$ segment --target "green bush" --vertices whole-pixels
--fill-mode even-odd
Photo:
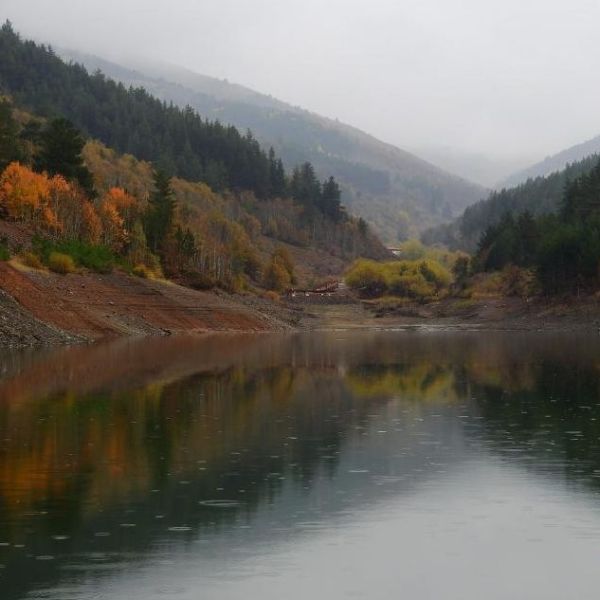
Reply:
[[[76,240],[67,240],[55,241],[39,238],[33,239],[33,248],[35,253],[40,256],[43,262],[49,265],[49,257],[53,252],[69,255],[77,266],[83,267],[99,273],[108,273],[112,271],[116,262],[116,258],[113,252],[105,246],[99,245],[94,245]]]
[[[74,261],[71,256],[62,253],[56,252],[52,252],[48,259],[48,265],[50,269],[54,272],[61,274],[65,274],[72,273],[76,271],[76,266]]]

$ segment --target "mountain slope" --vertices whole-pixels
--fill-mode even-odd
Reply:
[[[489,197],[467,208],[461,216],[452,223],[436,227],[423,233],[422,240],[428,244],[442,243],[452,248],[460,248],[473,251],[483,233],[488,227],[497,225],[507,213],[515,216],[527,211],[535,216],[558,212],[568,183],[582,175],[591,172],[598,163],[600,155],[594,154],[582,160],[570,164],[565,168],[544,177],[540,176],[514,187],[490,193]]]
[[[502,182],[499,187],[513,187],[530,179],[538,177],[543,177],[555,172],[563,170],[569,164],[580,161],[591,155],[600,153],[600,135],[589,140],[571,147],[551,156],[547,157],[542,161],[512,175]]]
[[[448,173],[407,152],[379,140],[353,127],[322,117],[237,85],[200,75],[175,67],[147,64],[135,71],[98,58],[63,50],[62,55],[83,64],[90,70],[97,69],[126,85],[141,86],[157,97],[180,106],[190,105],[204,116],[244,129],[249,128],[264,146],[273,146],[288,166],[307,160],[312,162],[320,175],[332,174],[341,182],[344,192],[344,203],[355,213],[369,220],[384,239],[391,242],[415,233],[427,227],[448,221],[485,194],[484,188]]]

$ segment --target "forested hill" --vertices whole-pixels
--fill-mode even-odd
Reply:
[[[99,74],[89,75],[84,67],[64,62],[48,47],[22,40],[7,22],[0,30],[0,220],[11,224],[0,238],[0,261],[16,254],[35,268],[52,268],[54,254],[61,260],[54,267],[67,272],[84,267],[104,272],[119,267],[129,272],[167,277],[194,287],[218,287],[234,291],[280,292],[298,283],[305,285],[328,276],[338,277],[349,262],[360,256],[387,258],[389,253],[363,219],[349,215],[341,201],[341,190],[333,176],[320,181],[308,161],[287,172],[273,150],[266,153],[250,134],[241,135],[236,128],[203,119],[191,108],[181,109],[158,100],[143,89],[128,88]],[[11,227],[16,222],[37,244],[24,245]]]
[[[142,86],[158,97],[181,106],[191,105],[202,114],[234,125],[244,130],[249,127],[266,147],[273,146],[288,167],[303,161],[311,161],[320,176],[334,175],[344,189],[344,200],[352,212],[366,218],[387,241],[396,241],[430,226],[448,221],[487,193],[483,188],[447,173],[411,154],[337,121],[319,116],[240,86],[173,67],[150,65],[129,69],[101,59],[69,51],[65,54],[68,58],[83,63],[91,70],[98,69],[127,85]]]
[[[600,153],[600,135],[589,140],[571,147],[546,158],[542,161],[512,175],[502,183],[503,187],[513,187],[533,178],[546,176],[552,173],[565,169],[568,165],[582,160],[591,155]]]
[[[285,175],[281,160],[263,150],[250,133],[243,135],[234,127],[203,119],[192,109],[167,105],[141,88],[129,89],[99,73],[90,75],[82,65],[64,63],[51,48],[22,40],[7,22],[0,31],[0,91],[12,97],[15,103],[43,116],[65,116],[86,134],[118,150],[158,164],[165,170],[189,180],[205,182],[218,191],[228,188],[252,190],[260,199],[285,195]]]
[[[544,177],[537,177],[515,187],[492,192],[487,198],[467,208],[461,216],[450,224],[437,227],[423,233],[422,240],[427,243],[442,243],[454,249],[474,250],[486,229],[496,225],[508,214],[515,216],[527,212],[534,216],[559,212],[568,184],[582,175],[590,173],[598,163],[599,155],[595,154]]]

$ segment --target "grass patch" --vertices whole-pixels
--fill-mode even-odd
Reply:
[[[452,308],[457,311],[463,311],[470,310],[476,307],[478,303],[474,299],[468,298],[464,298],[456,301],[452,304]]]

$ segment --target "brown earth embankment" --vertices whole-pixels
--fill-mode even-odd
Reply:
[[[246,305],[225,294],[197,291],[168,282],[142,279],[119,272],[108,274],[78,273],[63,275],[24,268],[15,263],[0,263],[0,346],[81,341],[94,341],[122,336],[153,335],[218,331],[235,332],[259,332],[285,329],[291,327],[285,320]]]

